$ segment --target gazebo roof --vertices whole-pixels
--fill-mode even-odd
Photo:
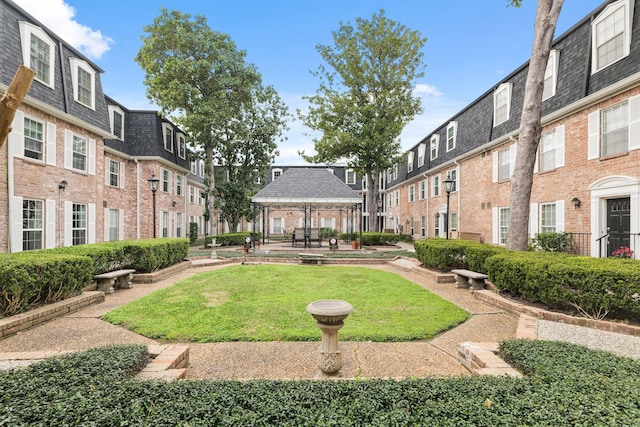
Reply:
[[[280,176],[262,189],[252,198],[252,202],[266,206],[270,205],[293,206],[300,205],[333,206],[348,206],[362,203],[362,198],[347,185],[327,169],[309,168],[292,168],[287,170]]]

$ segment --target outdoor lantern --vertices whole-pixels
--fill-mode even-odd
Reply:
[[[444,187],[446,193],[447,199],[445,223],[445,227],[446,239],[449,239],[449,212],[450,194],[454,189],[456,182],[455,180],[451,178],[449,174],[448,174],[446,179],[443,181]]]
[[[156,193],[158,189],[159,182],[159,178],[155,176],[155,172],[152,171],[152,176],[148,179],[149,187],[152,193],[153,199],[153,237],[156,238],[156,227],[157,229],[156,220]]]

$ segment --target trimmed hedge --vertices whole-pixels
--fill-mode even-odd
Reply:
[[[484,262],[493,255],[507,251],[502,247],[489,245],[466,240],[450,239],[436,239],[425,239],[415,242],[416,258],[428,268],[443,272],[447,272],[453,269],[467,269],[485,274],[487,270]]]
[[[92,282],[92,262],[88,257],[66,254],[46,253],[42,251],[35,251],[12,254],[3,254],[0,258],[0,317],[10,316],[21,312],[34,305],[51,303],[80,294],[83,288]]]
[[[126,268],[131,268],[141,273],[152,272],[181,262],[187,257],[189,249],[189,242],[188,238],[162,238],[160,239],[145,239],[113,242],[114,245],[122,245],[127,263]]]
[[[505,251],[486,260],[487,272],[491,281],[502,291],[553,307],[565,310],[577,310],[592,317],[603,317],[608,313],[625,318],[640,318],[640,262],[635,260],[614,258],[595,258],[558,253],[540,252],[513,252]]]
[[[94,350],[47,361],[8,373],[0,373],[0,424],[16,426],[38,425],[161,426],[191,425],[374,426],[560,426],[638,425],[640,417],[640,362],[566,343],[517,340],[500,343],[500,351],[505,359],[522,368],[527,376],[523,378],[472,376],[452,378],[423,378],[399,380],[328,380],[274,381],[270,380],[228,381],[219,380],[143,381],[130,378],[140,367],[144,356],[139,346],[126,346]]]
[[[392,246],[401,241],[410,243],[414,243],[412,237],[408,235],[390,233],[372,232],[363,232],[361,246]],[[360,232],[354,232],[352,233],[342,233],[339,238],[344,241],[360,240]]]
[[[219,234],[215,236],[208,236],[205,240],[205,246],[209,246],[212,242],[212,238],[216,238],[216,244],[223,246],[243,246],[246,237],[256,236],[253,238],[261,239],[262,233],[242,232],[238,232],[236,233]]]

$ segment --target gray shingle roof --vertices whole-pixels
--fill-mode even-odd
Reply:
[[[347,185],[332,173],[325,169],[303,168],[293,168],[285,171],[282,175],[259,191],[252,199],[253,202],[265,205],[302,205],[306,204],[321,205],[352,205],[362,203],[362,198]]]

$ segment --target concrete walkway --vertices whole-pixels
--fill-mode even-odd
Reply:
[[[368,267],[396,273],[465,309],[472,315],[467,322],[429,341],[398,343],[342,342],[343,367],[338,376],[342,378],[398,378],[428,376],[470,375],[470,371],[459,362],[457,351],[460,343],[465,341],[494,342],[515,337],[518,318],[475,299],[468,291],[457,289],[450,283],[438,283],[426,275],[406,271],[387,264]],[[185,279],[198,272],[216,270],[227,265],[210,265],[184,271],[153,284],[137,284],[131,289],[121,289],[106,297],[105,302],[84,309],[6,338],[0,341],[0,352],[18,352],[75,351],[112,344],[140,343],[151,345],[160,343],[100,320],[100,316],[117,307]],[[233,343],[190,344],[189,378],[211,378],[244,379],[250,378],[285,379],[323,378],[317,367],[319,342],[237,342]]]

